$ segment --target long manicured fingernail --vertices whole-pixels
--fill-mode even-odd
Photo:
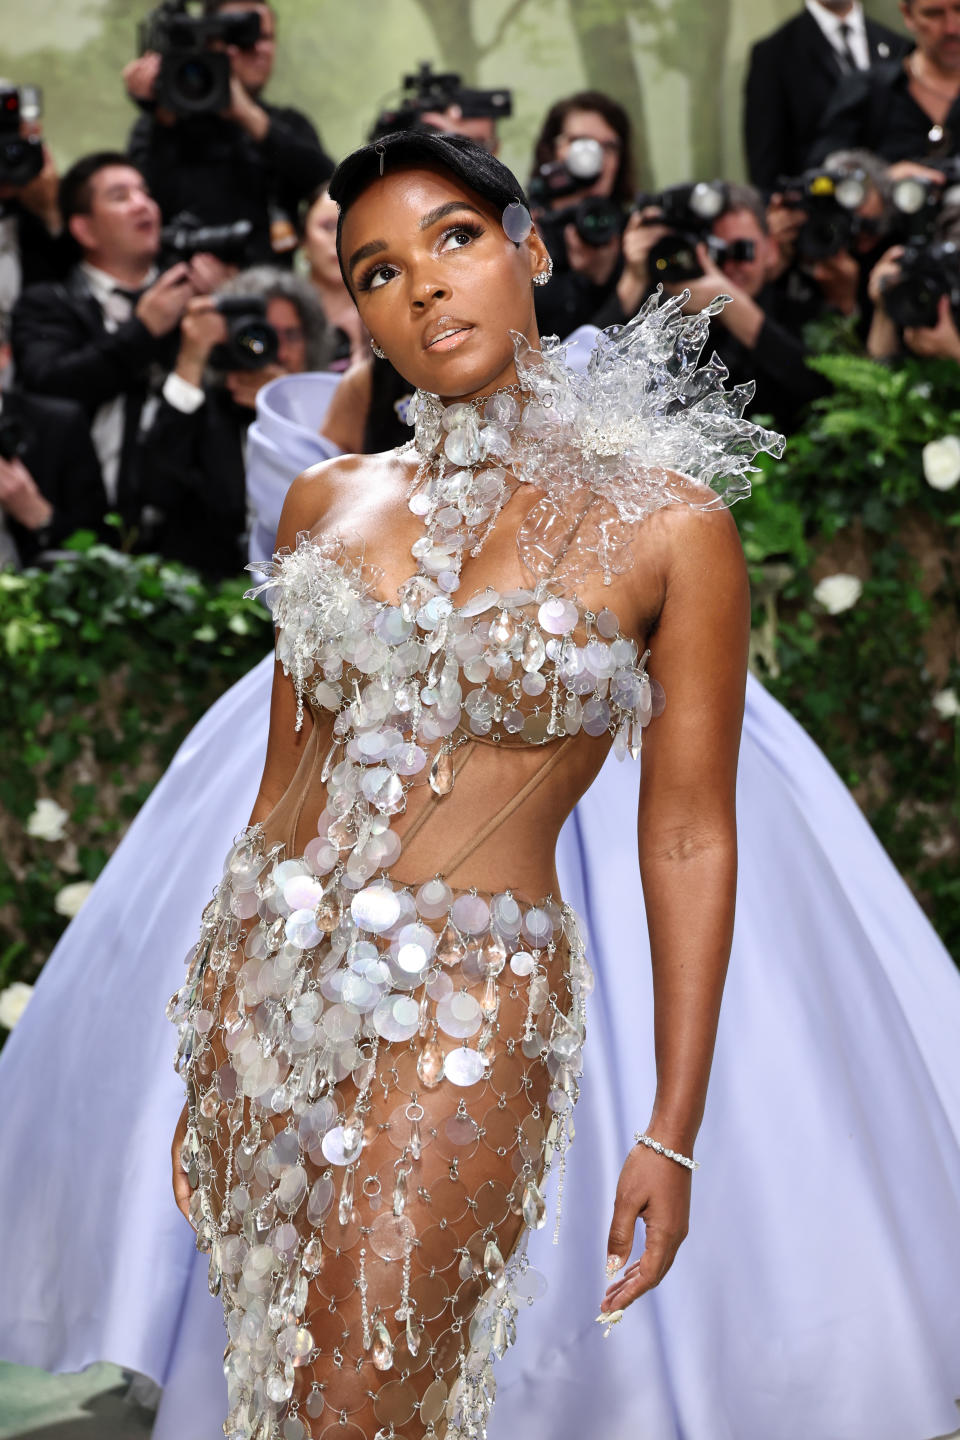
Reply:
[[[625,1258],[618,1255],[612,1254],[607,1257],[606,1264],[606,1273],[609,1277],[615,1274],[624,1266]]]

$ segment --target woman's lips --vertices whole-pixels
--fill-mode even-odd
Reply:
[[[425,348],[434,351],[448,351],[456,348],[464,342],[473,329],[473,325],[455,327],[451,326],[444,329],[438,337],[430,342]]]

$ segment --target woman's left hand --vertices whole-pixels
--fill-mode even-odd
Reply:
[[[632,1250],[637,1219],[642,1217],[645,1227],[645,1244],[642,1256],[611,1283],[601,1302],[601,1316],[609,1321],[643,1294],[657,1285],[668,1271],[682,1242],[688,1233],[692,1173],[677,1162],[642,1145],[636,1145],[629,1154],[620,1174],[607,1247],[607,1273],[614,1274],[626,1264]]]

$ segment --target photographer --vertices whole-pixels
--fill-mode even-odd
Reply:
[[[844,78],[826,111],[808,161],[814,165],[832,150],[853,147],[867,148],[889,161],[907,160],[935,162],[960,151],[960,0],[900,0],[904,23],[916,41],[916,48],[904,59],[893,59]]]
[[[141,436],[139,470],[142,499],[154,516],[152,542],[156,549],[215,578],[238,573],[243,564],[246,517],[244,448],[247,428],[254,417],[257,392],[277,376],[324,368],[332,351],[331,337],[320,303],[307,282],[271,267],[258,267],[242,273],[214,295],[192,299],[182,322],[176,366],[165,380],[155,417]]]
[[[403,77],[400,101],[382,110],[375,121],[370,137],[373,141],[380,136],[397,130],[424,129],[463,135],[494,155],[499,154],[500,144],[497,122],[512,115],[512,92],[504,88],[481,90],[464,86],[460,74],[435,72],[429,62],[423,62],[415,73]]]
[[[82,528],[100,530],[107,504],[99,469],[81,408],[68,402],[43,399],[6,389],[3,377],[9,373],[12,359],[6,320],[0,316],[0,567],[31,565],[40,554]]]
[[[621,272],[623,218],[635,192],[630,118],[618,103],[600,92],[588,91],[561,100],[550,109],[536,143],[530,193],[538,228],[553,261],[554,273],[549,283],[535,296],[540,331],[566,336],[583,323],[606,323],[595,317],[614,292]]]
[[[59,181],[55,164],[43,139],[40,121],[40,92],[34,87],[17,87],[0,78],[0,316],[9,316],[23,286],[64,277],[72,261],[71,249],[63,228],[58,202]]]
[[[755,380],[757,389],[749,412],[773,415],[781,428],[792,429],[801,407],[827,390],[823,380],[805,366],[805,349],[797,333],[806,314],[800,314],[791,299],[771,285],[779,263],[779,253],[770,233],[763,199],[751,186],[715,183],[671,187],[659,197],[660,204],[646,206],[630,220],[624,239],[624,281],[629,276],[632,292],[623,295],[631,315],[658,281],[670,295],[689,289],[688,314],[706,310],[723,293],[733,298],[712,320],[712,341],[734,384]]]
[[[948,359],[960,364],[960,212],[955,199],[949,210],[940,213],[925,235],[919,231],[905,243],[891,246],[872,270],[869,285],[875,312],[866,344],[869,354],[879,360],[895,359],[906,350],[921,357]]]
[[[187,16],[175,0],[155,12],[148,27],[148,43],[164,44],[167,54],[151,49],[125,67],[124,78],[129,94],[145,111],[132,129],[128,153],[146,177],[166,221],[187,212],[204,224],[219,225],[246,218],[253,226],[249,256],[250,262],[290,265],[296,244],[296,219],[301,203],[332,175],[334,167],[309,120],[294,108],[278,108],[261,99],[274,67],[277,16],[270,4],[238,0],[215,0],[201,20]]]
[[[161,237],[159,211],[140,173],[124,155],[102,152],[80,159],[62,178],[59,195],[64,224],[84,257],[63,283],[36,284],[23,292],[12,317],[13,350],[19,383],[28,391],[79,401],[87,415],[109,502],[131,527],[141,522],[135,470],[135,439],[151,389],[154,367],[168,368],[176,347],[175,330],[190,299],[223,283],[224,267],[209,255],[198,255],[157,274]]]

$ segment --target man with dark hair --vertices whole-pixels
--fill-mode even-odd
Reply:
[[[69,402],[41,398],[6,389],[3,379],[10,369],[11,357],[7,321],[0,315],[0,567],[32,564],[38,555],[82,528],[100,529],[106,506],[100,472],[82,410]]]
[[[213,578],[241,573],[247,520],[245,473],[245,435],[254,416],[258,391],[278,376],[324,368],[333,352],[330,335],[320,302],[307,281],[265,265],[248,270],[226,284],[220,294],[255,297],[266,303],[266,320],[277,336],[277,360],[257,369],[211,368],[211,358],[228,337],[227,322],[209,295],[191,300],[183,320],[175,366],[164,382],[156,414],[140,439],[141,457],[138,469],[142,500],[156,512],[153,543],[160,553],[190,565]]]
[[[753,47],[746,81],[744,119],[745,142],[751,181],[765,191],[774,191],[782,177],[800,174],[827,106],[843,77],[867,71],[871,66],[903,55],[911,46],[907,38],[864,16],[860,0],[806,0],[803,10]]]
[[[221,114],[178,115],[157,107],[155,96],[162,57],[152,51],[125,66],[124,77],[128,92],[144,111],[134,126],[129,141],[129,154],[145,175],[167,221],[186,212],[205,224],[218,225],[248,219],[253,227],[246,259],[252,263],[291,264],[296,242],[296,220],[300,204],[331,176],[334,168],[309,120],[293,107],[276,108],[261,98],[273,70],[276,45],[276,15],[272,5],[244,0],[220,0],[207,8],[210,14],[256,12],[260,22],[260,37],[250,49],[230,48],[231,78],[229,109]]]
[[[916,47],[905,60],[891,60],[866,73],[845,77],[826,112],[811,151],[811,160],[816,164],[833,149],[865,147],[888,161],[928,161],[935,166],[939,159],[960,153],[960,0],[900,0],[904,23],[916,41]]]
[[[81,158],[62,178],[59,201],[64,223],[83,257],[63,283],[44,283],[25,290],[14,311],[12,326],[13,349],[19,383],[28,391],[76,400],[86,411],[109,502],[132,525],[139,526],[141,519],[134,472],[135,440],[150,387],[152,369],[172,357],[176,327],[191,297],[208,291],[223,279],[223,268],[209,256],[197,256],[158,275],[156,263],[160,242],[160,213],[139,170],[122,153],[102,152]]]

